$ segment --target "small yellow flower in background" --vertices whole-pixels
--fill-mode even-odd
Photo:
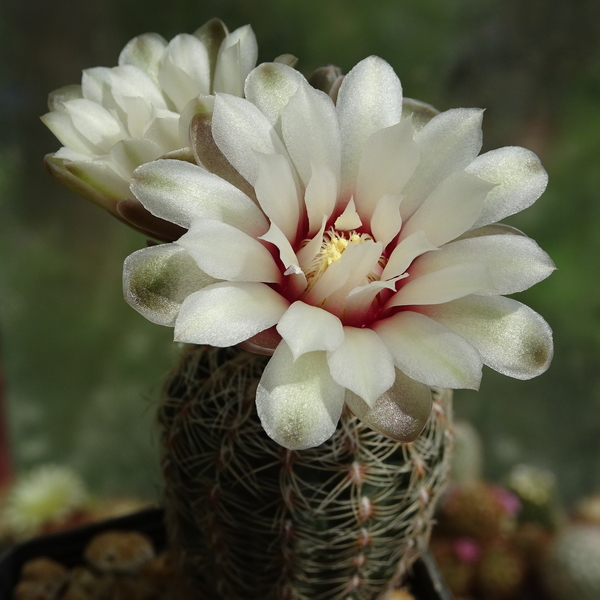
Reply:
[[[284,64],[264,63],[252,71],[245,82],[245,98],[217,92],[210,122],[192,132],[192,148],[202,166],[169,159],[144,164],[133,172],[131,190],[149,212],[188,231],[176,242],[142,249],[125,260],[124,288],[127,301],[150,321],[175,328],[175,340],[223,347],[241,344],[248,349],[272,354],[256,392],[257,412],[268,435],[290,449],[318,446],[333,434],[345,403],[369,426],[401,442],[417,438],[432,408],[431,386],[477,389],[483,363],[508,376],[526,380],[547,370],[552,354],[551,330],[545,321],[527,306],[503,296],[524,290],[547,277],[555,268],[549,256],[520,231],[496,222],[531,205],[545,189],[548,178],[537,157],[525,148],[507,147],[480,155],[482,110],[456,109],[437,114],[431,107],[402,97],[401,83],[389,64],[376,56],[356,64],[336,90],[336,99],[311,87],[301,74]]]
[[[43,526],[58,523],[74,511],[83,509],[88,501],[88,493],[83,482],[74,471],[66,467],[55,465],[43,465],[25,475],[17,481],[8,494],[2,518],[6,527],[20,537],[28,537],[39,532]]]

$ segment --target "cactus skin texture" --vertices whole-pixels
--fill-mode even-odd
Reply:
[[[346,409],[332,438],[317,448],[294,452],[281,447],[265,434],[255,411],[254,393],[267,358],[234,348],[219,349],[198,346],[190,348],[167,383],[159,412],[167,521],[176,562],[189,587],[187,598],[212,600],[375,600],[397,583],[428,545],[433,510],[447,480],[452,442],[450,391],[435,390],[434,409],[423,434],[412,444],[400,444],[369,429]]]

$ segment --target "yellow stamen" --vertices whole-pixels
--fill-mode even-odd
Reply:
[[[316,256],[304,270],[306,277],[311,288],[331,264],[340,260],[343,253],[349,244],[361,244],[368,240],[372,240],[371,236],[367,234],[359,234],[355,231],[339,233],[332,228],[324,234],[320,250]]]

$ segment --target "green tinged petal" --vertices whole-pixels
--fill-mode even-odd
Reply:
[[[145,248],[134,253],[125,260],[123,275],[123,286],[125,299],[134,308],[149,320],[160,325],[173,326],[182,303],[189,295],[217,281],[198,268],[195,262],[184,249],[175,244],[165,244]]]
[[[211,89],[217,62],[218,53],[222,43],[228,34],[228,30],[225,24],[219,18],[213,18],[195,31],[193,35],[197,37],[205,46],[208,53],[211,76]]]

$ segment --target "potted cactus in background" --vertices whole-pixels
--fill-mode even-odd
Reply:
[[[526,380],[547,370],[552,354],[551,330],[541,317],[523,304],[503,296],[524,290],[552,273],[553,263],[531,238],[498,221],[531,205],[544,191],[548,177],[536,156],[524,148],[504,148],[481,155],[481,109],[455,109],[440,113],[427,104],[403,97],[401,83],[389,63],[369,56],[344,75],[335,66],[319,70],[309,81],[294,68],[295,59],[287,54],[255,68],[258,47],[249,26],[230,32],[215,19],[191,35],[181,34],[168,43],[155,33],[134,38],[121,53],[118,67],[86,70],[80,86],[69,86],[50,95],[50,112],[42,118],[65,146],[45,160],[51,172],[67,185],[158,242],[129,255],[124,264],[124,297],[138,312],[157,324],[174,327],[176,341],[192,344],[166,384],[159,414],[168,531],[180,574],[189,586],[185,596],[223,600],[267,599],[374,600],[400,582],[427,545],[435,503],[445,487],[452,444],[451,388],[478,388],[483,363],[508,376]]]

